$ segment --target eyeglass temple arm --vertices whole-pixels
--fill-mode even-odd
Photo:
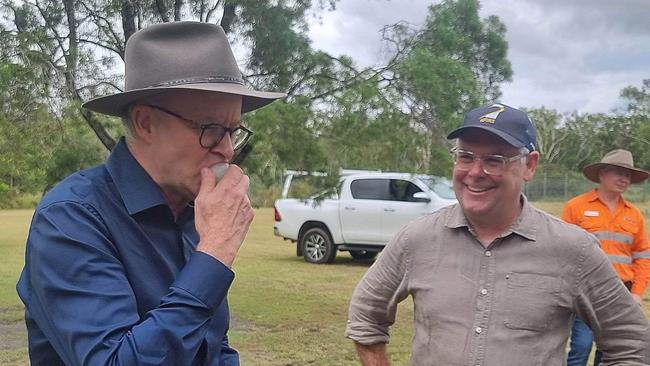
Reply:
[[[250,153],[253,149],[253,145],[249,144],[246,144],[245,146],[241,148],[233,158],[230,163],[233,164],[240,166],[245,159]]]

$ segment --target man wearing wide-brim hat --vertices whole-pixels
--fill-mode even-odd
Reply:
[[[224,31],[217,25],[194,22],[176,22],[151,26],[134,34],[128,41],[125,56],[125,92],[90,100],[83,107],[104,114],[122,117],[126,132],[103,165],[72,174],[47,193],[35,211],[26,247],[26,263],[16,289],[25,305],[31,365],[239,365],[239,355],[228,343],[229,316],[227,293],[234,277],[231,267],[254,216],[248,196],[249,179],[233,161],[234,156],[245,147],[252,133],[242,122],[241,114],[266,105],[285,94],[250,90],[245,85]]]
[[[650,277],[650,247],[643,217],[640,210],[621,196],[631,184],[640,183],[647,179],[650,173],[634,166],[632,154],[628,150],[617,149],[607,153],[600,162],[587,165],[582,172],[588,179],[598,184],[598,188],[571,199],[565,206],[561,217],[566,221],[579,226],[592,233],[599,239],[601,247],[608,256],[623,283],[630,291],[635,300],[640,304]],[[593,337],[591,330],[581,319],[576,318],[572,331],[571,346],[567,362],[567,366],[586,365],[592,347]],[[594,365],[599,365],[601,354],[597,350]]]

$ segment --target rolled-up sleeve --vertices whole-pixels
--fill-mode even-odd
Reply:
[[[650,347],[650,328],[640,306],[636,303],[618,277],[604,253],[598,248],[598,244],[595,238],[587,238],[592,241],[587,243],[582,247],[582,257],[577,269],[578,277],[577,314],[589,325],[594,334],[598,348],[603,354],[602,365],[645,365],[645,355]]]
[[[29,234],[26,267],[18,286],[19,293],[27,305],[28,314],[38,325],[66,365],[190,365],[203,343],[212,316],[217,308],[223,304],[234,277],[233,272],[215,259],[199,252],[193,253],[172,284],[158,306],[141,316],[135,294],[125,273],[118,249],[113,245],[101,219],[90,207],[76,203],[58,203],[37,211]],[[223,364],[237,365],[238,361]]]
[[[403,229],[387,246],[377,260],[370,268],[358,284],[351,299],[347,324],[345,335],[356,342],[365,345],[389,342],[389,327],[394,323],[398,303],[405,299],[408,294],[407,280],[408,276],[408,264],[407,235]]]

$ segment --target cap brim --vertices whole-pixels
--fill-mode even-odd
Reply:
[[[634,184],[642,182],[650,176],[650,172],[645,171],[643,170],[621,165],[605,163],[599,163],[601,162],[587,165],[583,169],[583,175],[591,181],[596,183],[600,183],[599,176],[599,170],[606,166],[615,166],[620,167],[626,169],[631,172],[631,184]]]
[[[495,135],[502,139],[506,142],[514,147],[520,148],[525,146],[525,145],[510,135],[502,131],[486,126],[482,126],[466,126],[458,128],[454,130],[448,134],[447,139],[453,139],[461,137],[463,133],[467,132],[470,129],[477,129],[485,131]]]
[[[252,90],[238,84],[214,83],[198,83],[196,84],[186,84],[174,86],[168,86],[156,88],[154,87],[150,88],[138,89],[93,99],[83,104],[82,107],[86,108],[93,111],[117,117],[122,117],[126,115],[128,107],[133,103],[144,98],[174,90],[197,90],[217,92],[242,96],[242,113],[249,112],[262,107],[280,98],[286,97],[285,93],[268,92]]]

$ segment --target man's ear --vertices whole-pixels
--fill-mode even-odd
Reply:
[[[133,130],[139,139],[148,143],[151,143],[153,135],[154,129],[154,114],[153,116],[154,111],[151,107],[144,105],[137,105],[132,108],[131,113],[131,119],[133,127]]]
[[[523,178],[524,178],[524,181],[529,181],[533,178],[540,159],[540,153],[537,151],[532,151],[528,156],[526,162],[526,167]]]

